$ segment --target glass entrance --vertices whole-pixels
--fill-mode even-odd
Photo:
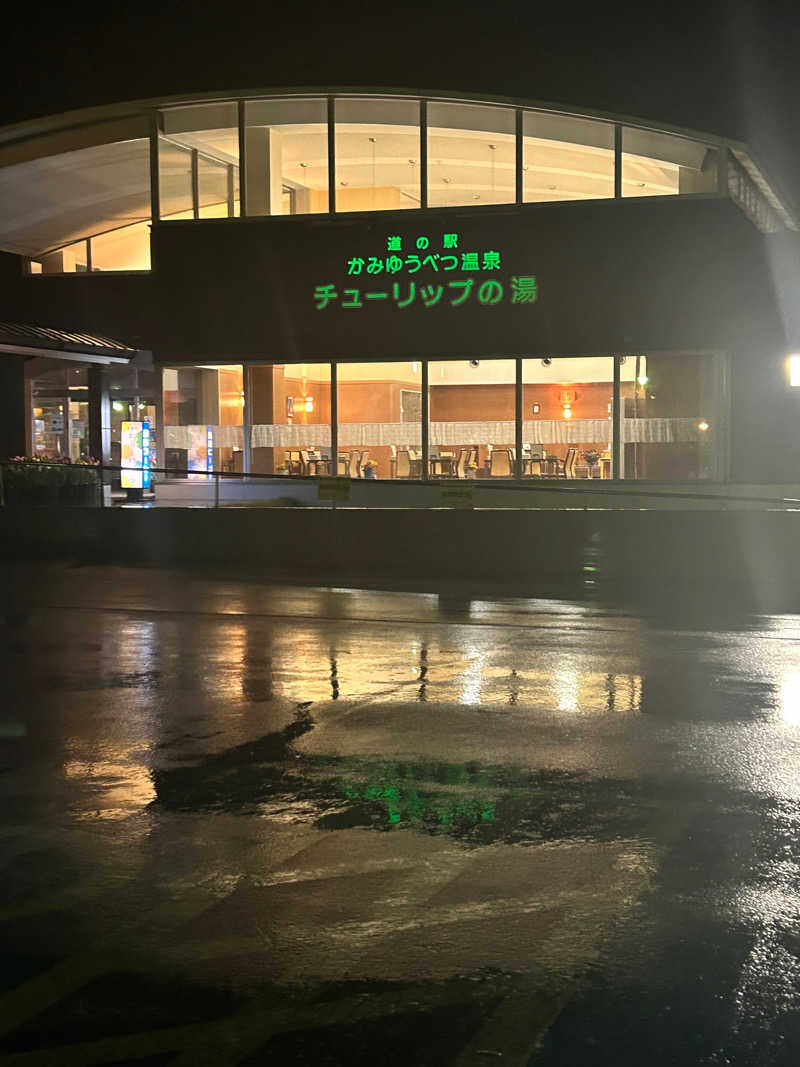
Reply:
[[[31,447],[34,456],[44,460],[68,460],[78,462],[89,458],[88,382],[86,368],[61,368],[48,371],[32,380],[30,387],[31,405]]]

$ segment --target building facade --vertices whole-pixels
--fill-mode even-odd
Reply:
[[[0,321],[62,335],[43,347],[9,331],[0,338],[5,429],[0,452],[120,462],[123,423],[147,421],[153,442],[152,463],[188,477],[213,471],[304,476],[335,474],[384,479],[477,478],[793,483],[800,481],[796,392],[787,366],[796,336],[797,222],[746,147],[738,142],[636,120],[515,101],[345,91],[255,94],[132,103],[39,120],[0,131]],[[93,358],[86,336],[119,339]]]

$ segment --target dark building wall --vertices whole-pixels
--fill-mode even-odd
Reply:
[[[276,360],[340,358],[424,358],[713,349],[782,350],[786,346],[764,239],[738,209],[726,199],[686,199],[534,205],[528,209],[483,213],[431,212],[412,218],[391,213],[380,216],[304,220],[280,218],[163,225],[154,233],[159,329],[153,348],[167,359],[267,357]],[[535,274],[538,287],[538,301],[532,306],[481,306],[474,295],[462,307],[450,307],[447,295],[437,306],[425,308],[419,294],[422,284],[448,282],[448,274],[348,276],[344,267],[351,256],[385,255],[387,234],[402,233],[406,250],[416,234],[430,235],[432,245],[447,231],[459,231],[461,249],[501,250],[504,266],[497,276],[508,289],[510,275]],[[391,298],[346,311],[340,301],[346,287],[390,291],[396,280],[404,298],[413,280],[418,294],[412,305],[399,311]],[[318,312],[312,294],[318,284],[334,284],[340,302]]]
[[[24,260],[19,256],[0,252],[0,320],[45,326],[74,331],[84,331],[113,338],[134,347],[149,350],[155,327],[154,276],[149,273],[136,274],[112,273],[49,275],[28,276],[24,272]]]
[[[26,454],[26,433],[24,363],[23,357],[0,353],[0,458],[9,458]]]

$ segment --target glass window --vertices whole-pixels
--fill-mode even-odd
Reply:
[[[523,201],[528,202],[546,202],[614,197],[614,126],[608,123],[544,112],[526,112],[523,116]]]
[[[233,217],[239,214],[239,169],[231,164],[224,164],[198,153],[197,165],[198,175],[198,218],[218,218]]]
[[[85,239],[39,257],[42,274],[82,273],[88,271],[88,243]]]
[[[150,269],[150,223],[142,223],[90,238],[92,272],[107,271],[130,271]]]
[[[421,363],[409,361],[392,363],[337,363],[339,425],[338,434],[339,474],[357,478],[418,478],[422,476],[421,429]]]
[[[523,442],[522,477],[542,478],[555,477],[570,479],[610,479],[612,474],[613,404],[613,357],[596,357],[523,359],[522,438]]]
[[[516,198],[516,161],[515,112],[509,108],[431,102],[428,106],[428,204],[432,207],[514,203]]]
[[[429,450],[431,474],[464,478],[495,478],[512,477],[515,472],[515,392],[516,370],[514,359],[498,360],[435,362],[429,363]]]
[[[323,213],[329,211],[328,192],[327,100],[319,98],[304,99],[248,101],[246,105],[245,126],[247,160],[247,214],[251,216]]]
[[[0,202],[4,206],[0,223],[0,242],[3,248],[40,259],[44,253],[64,248],[92,235],[150,220],[149,144],[146,138],[99,144],[0,168]],[[80,130],[80,136],[107,136],[102,129]]]
[[[32,437],[33,454],[42,459],[57,459],[70,455],[70,444],[67,414],[68,400],[67,372],[62,367],[42,375],[31,382],[32,416]]]
[[[168,469],[201,473],[214,470],[242,473],[243,469],[243,418],[244,408],[243,371],[241,365],[205,365],[164,369],[163,376],[164,467]]]
[[[192,169],[192,154],[190,150],[160,137],[158,155],[159,181],[159,204],[161,220],[193,218]]]
[[[73,366],[52,370],[38,376],[31,383],[31,435],[33,454],[43,459],[69,458],[74,462],[87,459],[89,455],[87,371],[85,367]]]
[[[700,142],[673,135],[635,128],[624,128],[622,132],[622,195],[626,197],[702,193],[713,193],[717,191],[718,151]]]
[[[191,216],[193,211],[192,192],[192,155],[196,154],[199,218],[232,217],[239,214],[239,161],[238,106],[234,101],[173,108],[163,111],[160,118],[162,131],[159,160],[160,206],[162,219]]]
[[[336,123],[335,144],[336,166],[336,210],[341,212],[412,208],[420,207],[420,156],[419,105],[417,101],[342,99],[336,101],[335,111]]]
[[[721,376],[715,356],[708,354],[659,354],[626,355],[621,371],[623,455],[620,460],[622,477],[671,482],[698,479],[720,479],[724,434],[722,425]]]
[[[248,404],[251,444],[251,469],[252,473],[303,476],[327,475],[334,473],[331,469],[331,380],[330,364],[251,365],[248,369]]]

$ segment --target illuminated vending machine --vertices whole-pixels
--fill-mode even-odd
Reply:
[[[151,441],[150,422],[146,420],[142,422],[134,421],[123,421],[121,425],[121,487],[126,490],[129,501],[140,501],[143,495],[143,491],[151,487]]]

